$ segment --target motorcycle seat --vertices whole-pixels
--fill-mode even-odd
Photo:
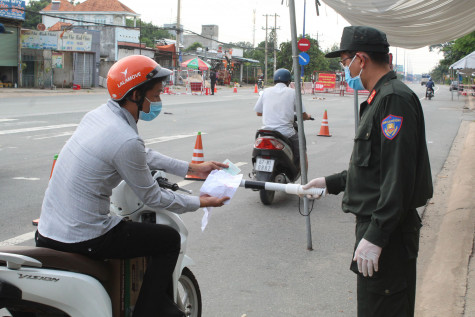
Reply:
[[[88,275],[93,277],[102,282],[108,281],[112,278],[110,269],[111,263],[110,261],[96,260],[80,254],[63,252],[52,249],[39,247],[19,246],[4,246],[0,248],[0,253],[9,253],[27,256],[35,259],[41,262],[43,268],[56,269]],[[0,260],[0,265],[5,265],[5,263]]]

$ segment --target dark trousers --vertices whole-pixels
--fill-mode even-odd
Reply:
[[[44,237],[37,231],[36,236],[36,246],[49,248],[61,251],[82,254],[97,259],[124,259],[145,256],[149,257],[146,271],[144,277],[143,282],[135,308],[133,317],[156,316],[167,316],[167,312],[175,310],[174,305],[168,293],[172,282],[172,276],[180,250],[180,236],[178,232],[169,226],[147,223],[139,223],[122,221],[107,233],[97,238],[77,243],[63,243]]]
[[[211,81],[211,95],[214,95],[215,85],[216,85],[216,81]]]
[[[357,293],[358,317],[413,317],[414,315],[416,288],[416,266],[419,244],[419,238],[421,222],[416,209],[408,210],[405,221],[400,225],[396,229],[390,236],[388,244],[383,247],[379,260],[379,271],[374,273],[372,277],[365,277],[360,273],[358,273],[356,261],[351,263],[351,270],[357,273]],[[356,230],[356,247],[366,231],[370,223],[370,218],[362,221],[357,219]]]

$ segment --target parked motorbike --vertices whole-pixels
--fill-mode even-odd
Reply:
[[[13,317],[92,317],[132,316],[132,309],[123,311],[125,297],[132,295],[127,295],[127,289],[138,294],[139,287],[136,280],[138,267],[123,265],[127,260],[114,260],[98,261],[79,254],[67,253],[45,248],[18,246],[0,247],[0,308],[6,308]],[[168,225],[177,230],[181,237],[181,250],[173,276],[173,292],[176,303],[189,317],[200,317],[202,308],[201,295],[197,280],[189,268],[194,262],[186,253],[188,231],[179,215],[164,209],[153,209],[141,202],[128,185],[123,181],[112,191],[110,212],[131,221],[156,223]],[[176,191],[181,190],[190,192],[168,181],[164,172],[154,171],[153,176],[161,187]]]
[[[427,88],[426,91],[426,98],[430,100],[434,97],[434,89],[432,88]]]
[[[292,145],[289,139],[277,131],[262,129],[256,131],[254,147],[252,154],[252,160],[253,168],[251,177],[257,181],[266,182],[272,182],[284,184],[295,182],[300,176],[300,162],[295,160],[295,155],[292,150]],[[274,190],[259,189],[260,199],[263,204],[268,205],[272,204],[275,194]],[[297,130],[296,116],[294,119],[294,128]],[[314,118],[309,119],[314,121]]]

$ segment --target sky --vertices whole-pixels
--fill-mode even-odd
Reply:
[[[219,26],[218,40],[224,42],[235,42],[244,41],[252,43],[254,38],[255,45],[265,40],[266,15],[273,15],[268,17],[268,27],[274,27],[275,21],[274,14],[277,14],[277,37],[279,42],[291,41],[290,13],[287,4],[288,0],[240,0],[236,1],[222,0],[181,0],[180,21],[184,28],[201,34],[201,25],[214,24]],[[309,0],[306,3],[305,26],[305,34],[318,39],[323,50],[331,47],[335,44],[339,45],[343,28],[350,24],[322,1],[319,8],[320,16],[316,15],[315,1]],[[177,0],[160,1],[154,0],[119,0],[124,4],[141,15],[142,20],[160,26],[166,23],[177,23]],[[398,64],[405,65],[407,72],[418,73],[429,73],[444,56],[436,52],[429,52],[428,47],[415,50],[391,47],[391,51]],[[304,0],[295,0],[295,8],[297,31],[298,35],[303,34]]]

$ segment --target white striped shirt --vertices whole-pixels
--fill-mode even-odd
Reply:
[[[74,243],[89,240],[103,235],[120,222],[120,218],[109,213],[111,192],[121,180],[125,180],[139,198],[150,207],[160,207],[178,213],[198,210],[200,204],[199,197],[183,195],[159,188],[149,169],[161,169],[168,173],[184,177],[188,169],[188,162],[177,160],[146,148],[143,141],[138,135],[136,122],[131,114],[110,99],[106,104],[86,114],[72,136],[67,142],[59,154],[53,173],[44,197],[38,230],[43,236],[65,243]]]

